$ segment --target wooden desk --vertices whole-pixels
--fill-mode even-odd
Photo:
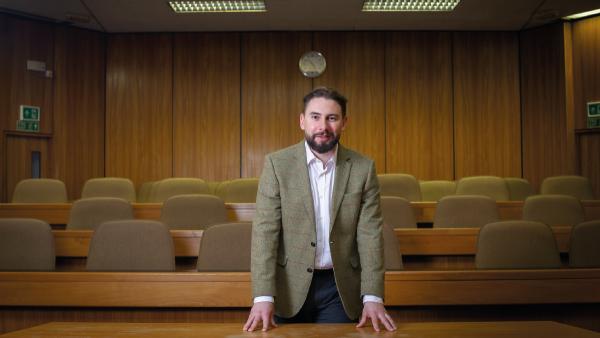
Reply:
[[[323,338],[354,337],[359,338],[384,337],[421,338],[444,338],[451,337],[474,338],[519,338],[523,337],[534,338],[595,338],[600,337],[599,333],[551,321],[501,321],[499,322],[466,322],[410,323],[398,324],[398,329],[393,332],[376,332],[370,327],[356,329],[353,324],[288,324],[264,333],[260,331],[251,333],[241,331],[242,323],[99,323],[77,322],[53,322],[3,335],[3,337],[158,337],[193,337],[197,338],[236,337],[284,337]]]

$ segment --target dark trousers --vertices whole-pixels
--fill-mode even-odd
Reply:
[[[283,318],[275,315],[275,321],[278,323],[348,323],[355,322],[348,318],[345,312],[336,285],[333,270],[315,270],[306,300],[298,314],[290,318]]]

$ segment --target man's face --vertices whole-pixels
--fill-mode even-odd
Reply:
[[[306,141],[311,148],[318,153],[323,154],[328,152],[334,149],[340,138],[342,132],[345,128],[346,118],[342,116],[341,108],[338,103],[333,100],[317,97],[309,101],[304,112],[300,116],[300,128],[304,131]]]

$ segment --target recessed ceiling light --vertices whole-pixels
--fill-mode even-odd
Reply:
[[[266,12],[266,7],[263,0],[231,0],[229,1],[225,0],[221,1],[217,0],[212,1],[210,0],[198,1],[170,1],[168,2],[171,8],[177,13],[189,13],[222,12]]]
[[[597,10],[593,10],[585,12],[579,13],[564,17],[563,19],[567,20],[571,20],[578,19],[590,16],[597,14],[600,14],[600,9],[595,9]]]
[[[363,6],[362,11],[384,12],[399,11],[413,11],[417,12],[428,11],[452,11],[458,4],[461,0],[365,0]]]

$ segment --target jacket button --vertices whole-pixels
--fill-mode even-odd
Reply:
[[[312,242],[310,243],[312,247],[315,247],[316,245],[316,243],[314,242]]]
[[[333,245],[334,243],[334,241],[330,241],[330,245]]]
[[[307,267],[307,272],[312,273],[313,271],[313,269],[309,267],[308,269]]]

